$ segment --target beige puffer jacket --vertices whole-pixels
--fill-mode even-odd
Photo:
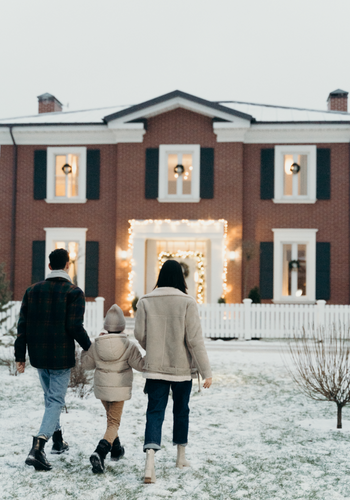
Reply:
[[[131,398],[132,389],[133,373],[132,368],[142,372],[144,369],[144,359],[136,345],[127,338],[126,334],[105,334],[96,338],[87,352],[83,351],[81,357],[83,367],[88,370],[95,369],[94,380],[94,391],[96,398],[109,402],[116,401],[124,401]]]
[[[141,346],[146,350],[145,363],[145,372],[150,373],[155,373],[180,376],[191,376],[193,364],[204,379],[212,376],[209,362],[203,338],[197,303],[192,297],[175,288],[169,287],[161,287],[144,296],[138,301],[134,333]]]

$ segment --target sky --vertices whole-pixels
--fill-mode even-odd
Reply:
[[[88,109],[109,106],[135,104],[177,89],[205,99],[217,101],[232,100],[320,109],[327,109],[326,101],[330,92],[338,88],[350,91],[350,68],[349,59],[350,37],[350,0],[344,0],[155,0],[61,0],[57,2],[45,0],[0,0],[0,118],[38,114],[37,96],[48,91],[64,104],[64,110]]]

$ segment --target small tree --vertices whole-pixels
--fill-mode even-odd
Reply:
[[[83,398],[90,394],[92,390],[92,373],[84,369],[81,362],[81,350],[76,346],[75,355],[76,361],[75,365],[71,370],[70,381],[68,387],[70,387],[72,390],[78,397]]]
[[[12,294],[9,287],[9,283],[6,278],[6,275],[4,270],[5,264],[1,262],[0,267],[0,326],[7,320],[8,316],[6,314],[13,305],[10,302]]]
[[[7,313],[13,306],[10,302],[12,294],[10,290],[4,269],[5,264],[1,262],[0,267],[0,364],[7,366],[11,375],[17,375],[17,371],[12,348],[17,335],[16,334],[16,323],[9,329],[5,330],[4,325],[9,316]]]
[[[301,335],[295,334],[292,342],[289,343],[289,352],[291,361],[294,366],[294,370],[286,363],[286,367],[300,391],[310,398],[317,401],[331,401],[337,405],[337,428],[342,428],[342,408],[350,402],[350,351],[349,334],[350,330],[346,330],[341,326],[332,325],[327,328],[321,328],[313,329],[307,337],[304,329]]]

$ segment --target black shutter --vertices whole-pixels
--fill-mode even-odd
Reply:
[[[317,242],[316,245],[316,300],[330,300],[330,243],[326,242]]]
[[[260,294],[262,299],[273,299],[273,242],[261,242],[260,245]]]
[[[45,279],[45,241],[33,241],[32,244],[32,283],[36,283]]]
[[[99,258],[99,242],[87,241],[86,244],[86,251],[85,274],[85,297],[98,297],[98,280]]]
[[[96,200],[100,198],[100,149],[92,150],[87,149],[86,182],[86,198],[90,200]]]
[[[200,198],[205,199],[210,199],[214,198],[214,148],[201,148],[200,151]]]
[[[46,198],[46,187],[47,165],[47,150],[35,150],[34,153],[34,200],[42,200]]]
[[[261,149],[261,160],[260,183],[260,198],[265,200],[274,198],[274,148],[270,148],[266,149]]]
[[[322,200],[326,200],[330,199],[330,181],[331,183],[330,174],[330,159],[331,157],[329,148],[317,148],[317,191],[316,198]]]
[[[145,199],[158,199],[158,182],[159,160],[159,152],[158,148],[146,148],[146,157],[145,180]]]

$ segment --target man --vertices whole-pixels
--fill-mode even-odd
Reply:
[[[25,462],[27,465],[34,466],[36,470],[51,470],[52,466],[47,460],[44,450],[45,443],[52,437],[53,442],[52,453],[62,453],[68,449],[68,444],[63,440],[60,425],[60,414],[65,403],[65,397],[70,377],[71,368],[75,366],[75,339],[86,352],[92,344],[83,326],[83,319],[85,307],[85,299],[83,291],[77,286],[72,284],[68,274],[69,266],[69,255],[65,249],[56,249],[49,256],[49,267],[51,271],[46,280],[32,285],[26,291],[22,302],[18,324],[18,333],[15,345],[15,356],[18,373],[23,373],[25,368],[26,345],[27,347],[31,365],[38,370],[39,378],[44,392],[45,410],[40,429],[37,435],[33,437],[33,445]]]

